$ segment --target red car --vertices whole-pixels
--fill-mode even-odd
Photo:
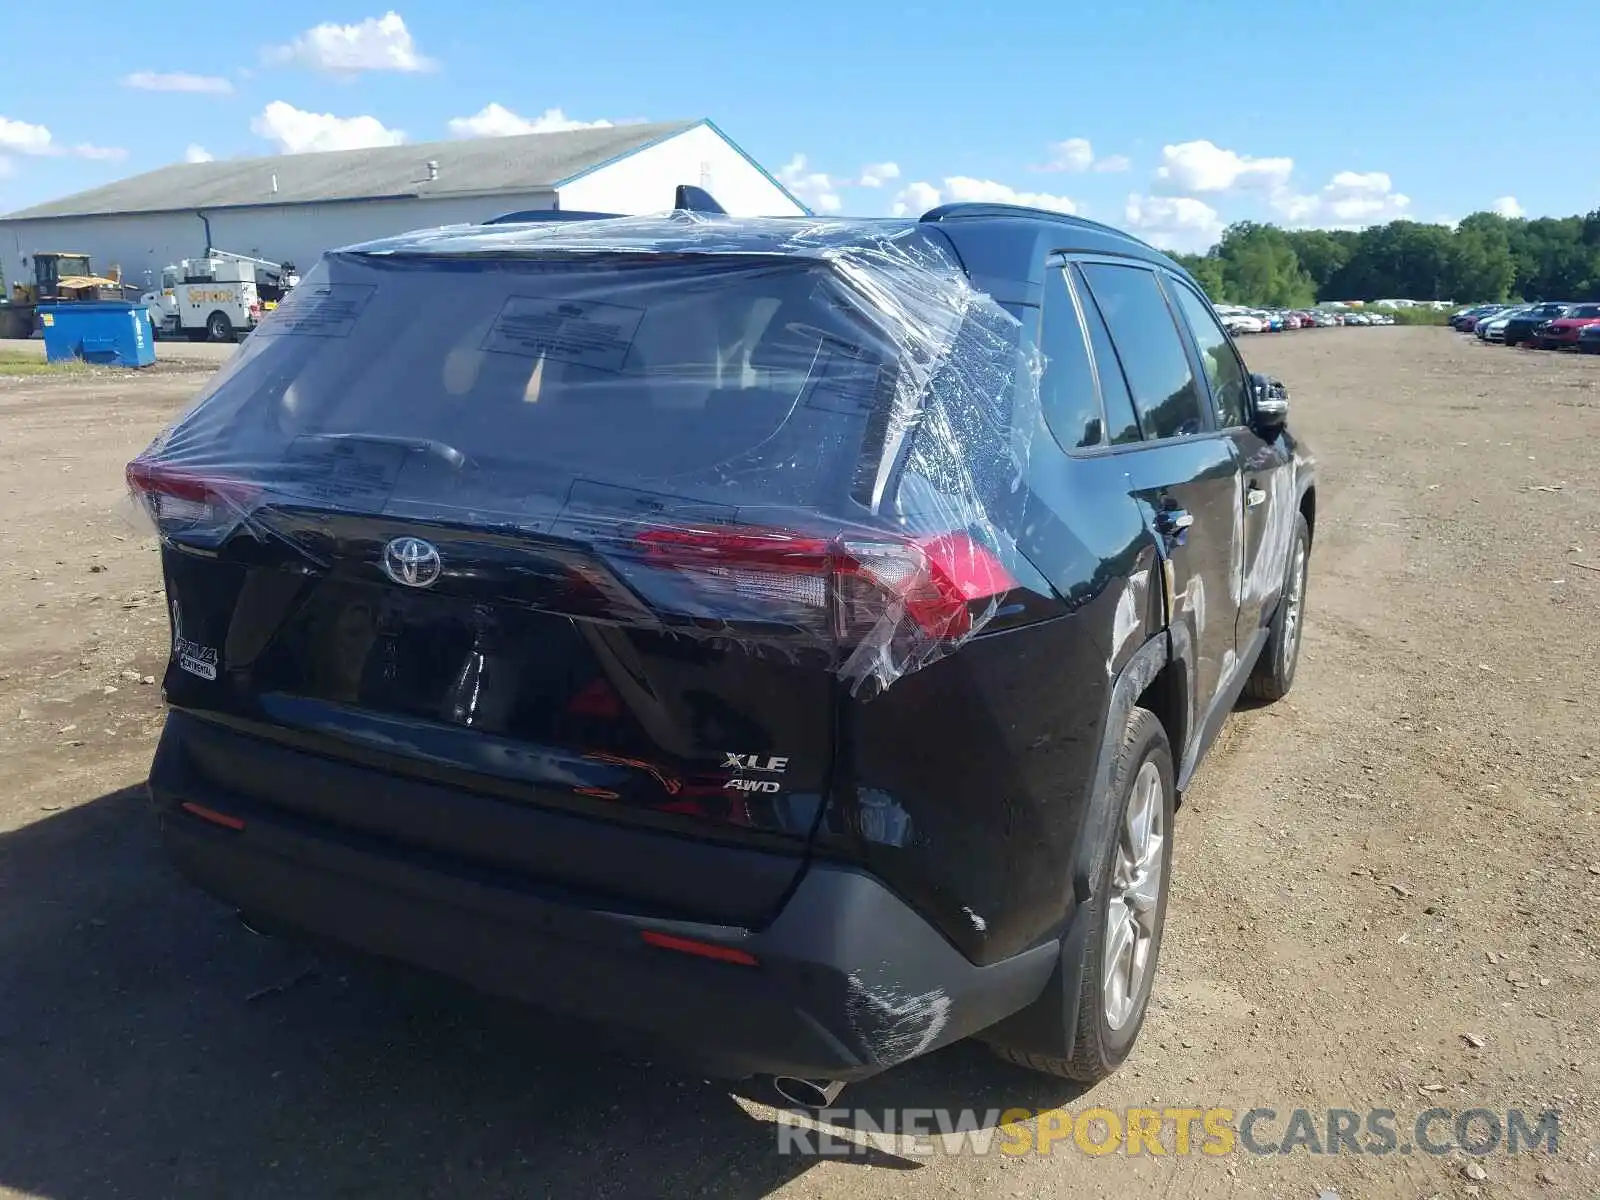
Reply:
[[[1590,325],[1600,325],[1600,303],[1577,304],[1563,316],[1542,324],[1535,331],[1533,342],[1539,349],[1577,348],[1581,329]]]

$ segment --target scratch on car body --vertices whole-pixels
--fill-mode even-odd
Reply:
[[[920,1055],[932,1046],[948,1022],[952,1002],[941,988],[915,995],[905,995],[888,986],[868,985],[857,974],[848,977],[848,1012],[852,1027],[879,1064],[893,1065]]]

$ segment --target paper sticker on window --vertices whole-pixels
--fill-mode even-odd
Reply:
[[[347,337],[375,291],[376,285],[348,284],[329,284],[321,286],[301,285],[284,297],[268,319],[259,326],[253,336],[284,334],[336,338]]]
[[[599,302],[512,296],[504,303],[481,347],[486,351],[571,363],[609,372],[619,372],[643,317],[643,309]]]
[[[819,354],[813,367],[804,405],[808,408],[832,412],[856,413],[871,409],[877,400],[883,384],[883,372],[878,364],[853,347],[843,347],[836,344]]]

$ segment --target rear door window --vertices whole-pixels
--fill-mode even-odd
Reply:
[[[1045,360],[1040,387],[1041,405],[1046,421],[1064,449],[1083,449],[1099,445],[1103,437],[1103,424],[1095,375],[1078,309],[1063,266],[1055,264],[1046,268],[1040,347]]]
[[[1085,262],[1082,271],[1100,307],[1121,361],[1145,437],[1154,440],[1197,435],[1205,430],[1200,392],[1173,313],[1166,301],[1154,272],[1146,268]]]
[[[1075,292],[1080,301],[1082,314],[1092,350],[1107,428],[1107,442],[1113,446],[1140,442],[1142,437],[1126,378],[1100,311],[1078,268],[1075,264],[1069,270]]]
[[[1247,412],[1247,385],[1244,369],[1232,342],[1213,315],[1208,305],[1191,288],[1170,277],[1166,286],[1182,310],[1199,349],[1203,367],[1207,377],[1219,428],[1226,429],[1245,425]]]

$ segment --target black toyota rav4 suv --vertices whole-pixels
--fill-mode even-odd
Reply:
[[[128,467],[129,484],[158,529],[174,639],[164,685],[169,714],[149,785],[171,853],[183,871],[258,927],[296,930],[455,976],[487,990],[648,1033],[722,1075],[777,1075],[809,1097],[973,1034],[1024,1066],[1091,1081],[1128,1055],[1150,998],[1167,902],[1175,803],[1240,694],[1277,699],[1295,678],[1316,502],[1312,458],[1288,430],[1283,385],[1249,373],[1200,290],[1176,263],[1130,236],[1082,219],[999,205],[951,205],[908,220],[745,219],[690,211],[644,218],[545,216],[419,233],[327,254],[176,423]]]

